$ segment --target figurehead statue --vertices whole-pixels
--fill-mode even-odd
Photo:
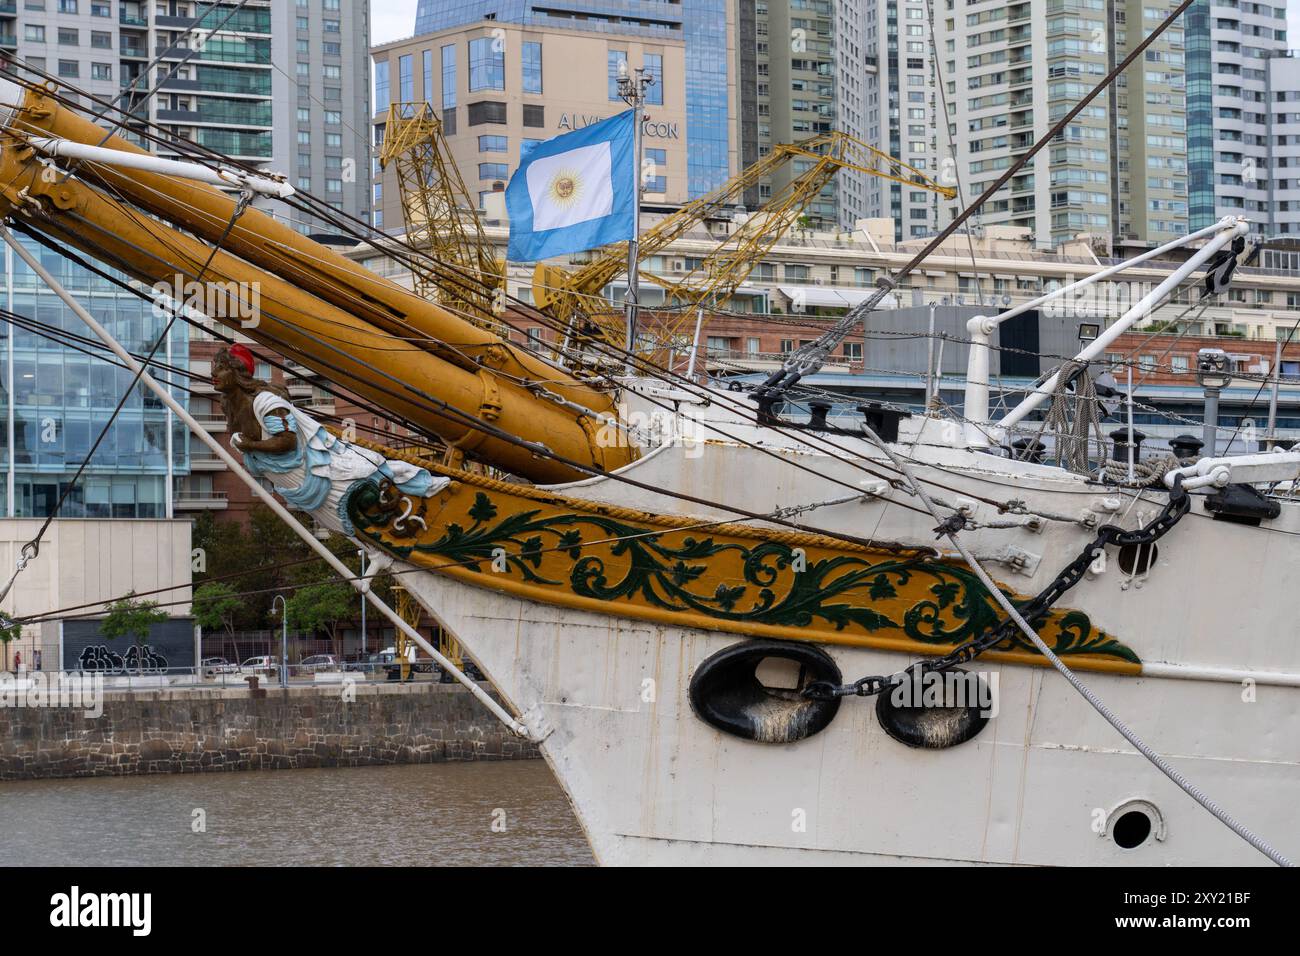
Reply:
[[[289,506],[311,513],[318,524],[350,536],[355,533],[346,511],[347,498],[365,484],[381,487],[385,495],[417,498],[426,497],[444,488],[450,481],[409,462],[386,459],[381,453],[358,446],[332,433],[303,410],[291,404],[286,389],[254,377],[255,359],[248,347],[238,344],[218,352],[213,361],[213,383],[220,395],[222,410],[231,434],[231,446],[242,455],[247,471],[268,481]]]
[[[213,382],[220,396],[221,408],[232,436],[232,443],[241,453],[266,443],[257,439],[262,430],[254,411],[254,400],[259,393],[268,392],[288,402],[288,392],[282,387],[254,377],[255,358],[251,350],[241,344],[235,344],[231,348],[218,350],[213,360]],[[275,449],[257,448],[261,451],[289,451],[297,442],[292,432],[283,430],[276,434],[287,437],[274,441]]]

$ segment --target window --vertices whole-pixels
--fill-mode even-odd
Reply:
[[[663,57],[659,54],[644,54],[644,65],[649,76],[653,77],[654,82],[646,92],[646,104],[651,105],[660,105],[664,104],[663,71]]]
[[[384,113],[388,111],[390,104],[390,88],[389,63],[386,59],[375,62],[375,113]]]
[[[540,105],[523,105],[523,126],[531,128],[541,128],[545,126],[544,115],[544,107]]]
[[[414,100],[413,58],[410,54],[399,56],[399,102],[408,103]],[[336,66],[332,68],[337,72],[340,68]],[[330,67],[326,67],[327,72]]]
[[[473,126],[485,124],[506,124],[506,104],[499,102],[478,102],[468,104],[467,110],[468,114],[468,125]]]
[[[483,180],[494,180],[499,179],[504,180],[508,178],[508,166],[504,163],[480,163],[478,166],[479,178]]]
[[[617,89],[621,70],[626,70],[627,56],[626,50],[611,50],[607,51],[608,91],[608,99],[613,102],[622,100]]]
[[[309,123],[311,120],[311,112],[310,108],[297,108],[297,120],[301,123]]]
[[[327,133],[325,135],[325,144],[326,148],[338,149],[342,149],[342,135],[339,133]]]
[[[431,104],[433,103],[433,59],[431,50],[424,50],[422,53],[422,88],[425,101]]]
[[[453,44],[441,47],[442,101],[443,110],[456,107],[456,48]]]
[[[45,26],[28,24],[24,26],[24,39],[30,42],[36,42],[42,43],[46,42]]]
[[[539,94],[543,93],[542,70],[542,44],[538,42],[527,42],[522,43],[522,78],[523,92],[528,93]]]
[[[488,134],[478,136],[478,148],[480,152],[508,152],[508,137],[501,135]]]
[[[1189,370],[1189,358],[1186,356],[1173,356],[1170,361],[1171,371],[1175,374],[1186,374]]]
[[[112,80],[112,64],[97,62],[91,64],[91,78],[94,80]]]
[[[78,61],[58,60],[58,75],[62,77],[71,78],[79,77],[79,65]]]
[[[499,48],[496,40],[490,36],[471,40],[469,44],[469,92],[484,90],[504,90],[504,50]]]
[[[342,115],[341,111],[333,110],[326,110],[324,113],[324,122],[328,125],[342,125]]]
[[[92,31],[91,36],[91,47],[97,49],[112,49],[112,34],[107,32],[99,31]]]
[[[58,28],[58,45],[75,46],[79,45],[79,33],[78,29]]]

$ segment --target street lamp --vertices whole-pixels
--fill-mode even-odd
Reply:
[[[1204,390],[1205,403],[1203,439],[1205,457],[1213,457],[1216,453],[1216,441],[1220,392],[1232,381],[1230,360],[1226,352],[1218,348],[1201,348],[1197,354],[1197,380]]]
[[[273,616],[279,613],[282,619],[282,652],[281,675],[281,687],[288,688],[287,639],[287,603],[282,594],[276,594],[273,600],[272,611]],[[276,601],[280,602],[281,610],[276,612]]]

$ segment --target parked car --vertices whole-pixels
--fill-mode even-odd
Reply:
[[[238,670],[241,675],[256,675],[268,677],[275,677],[279,675],[279,661],[277,657],[264,655],[249,658],[241,664]]]
[[[303,660],[296,670],[301,673],[334,672],[342,670],[339,659],[335,655],[329,654],[311,655]]]
[[[233,674],[238,673],[239,668],[222,657],[211,657],[203,659],[201,663],[203,677],[215,677],[219,675]]]

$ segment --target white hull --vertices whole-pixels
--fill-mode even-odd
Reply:
[[[848,699],[828,729],[799,743],[773,746],[725,736],[694,717],[685,695],[690,675],[706,656],[737,641],[733,635],[657,626],[515,600],[418,572],[403,577],[464,642],[499,689],[520,712],[538,705],[553,731],[541,748],[571,798],[598,861],[607,864],[824,864],[971,863],[1049,865],[1254,865],[1268,862],[1200,808],[1131,748],[1054,671],[1000,666],[1000,712],[977,738],[950,750],[911,750],[887,736],[876,722],[872,701]],[[1100,695],[1199,786],[1290,856],[1300,856],[1294,811],[1300,787],[1295,759],[1300,690],[1260,686],[1255,703],[1244,703],[1235,683],[1093,675],[1087,680]],[[1097,818],[1134,799],[1150,801],[1164,818],[1164,834],[1126,851],[1094,829]],[[871,650],[828,648],[847,677],[896,671],[910,659]],[[654,700],[642,700],[651,680]]]
[[[745,639],[742,635],[649,623],[514,598],[425,571],[402,575],[406,585],[458,637],[518,713],[537,712],[553,730],[541,747],[574,804],[598,860],[606,864],[935,863],[1054,865],[1254,865],[1268,862],[1176,787],[1123,740],[1062,677],[1050,669],[979,661],[973,667],[998,674],[998,713],[974,740],[945,750],[914,750],[887,736],[876,720],[874,700],[847,698],[828,728],[793,745],[756,743],[721,733],[694,716],[686,694],[692,675],[705,657]],[[1140,735],[1226,810],[1291,858],[1300,859],[1300,685],[1300,651],[1290,596],[1300,593],[1300,507],[1290,505],[1260,528],[1213,521],[1199,502],[1159,545],[1159,559],[1148,574],[1125,574],[1112,547],[1107,564],[1072,588],[1058,606],[1078,609],[1142,657],[1144,676],[1084,673],[1086,682]],[[961,533],[996,579],[1026,595],[1040,591],[1096,534],[1071,521],[1046,521],[1035,527],[989,527],[1013,517],[978,499],[1021,500],[1029,510],[1137,528],[1157,515],[1164,498],[1102,487],[1056,469],[979,455],[951,446],[935,421],[895,446],[912,457],[921,476],[949,486],[932,492],[959,507],[966,494],[981,528]],[[785,505],[837,499],[850,487],[867,477],[848,463],[789,444],[714,408],[701,412],[749,439],[764,438],[776,457],[725,439],[698,446],[667,444],[623,472],[653,487],[669,487],[761,513]],[[914,545],[934,545],[933,520],[899,504],[917,502],[896,489],[877,499],[823,507],[800,517],[808,525]],[[564,486],[563,493],[655,511],[683,513],[680,500],[606,479]],[[847,680],[899,671],[916,659],[876,649],[825,645]],[[1145,800],[1156,823],[1152,836],[1135,849],[1120,849],[1109,831],[1121,807]],[[869,464],[880,463],[880,452],[857,438],[835,437]],[[1009,548],[1031,559],[1018,570],[1004,559]]]

